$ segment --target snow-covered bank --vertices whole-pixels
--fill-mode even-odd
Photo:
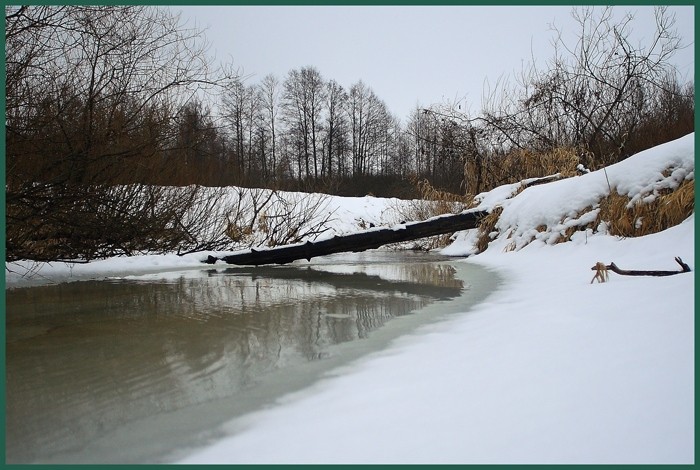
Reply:
[[[484,302],[470,311],[400,338],[387,349],[335,371],[310,388],[286,397],[275,406],[229,423],[228,436],[204,449],[194,449],[185,463],[693,463],[694,457],[694,215],[675,227],[644,237],[623,239],[606,234],[605,224],[575,232],[568,243],[553,244],[572,226],[586,227],[596,210],[597,201],[613,188],[633,198],[655,196],[655,192],[694,177],[694,134],[633,157],[604,171],[529,188],[514,197],[518,184],[500,188],[480,197],[482,207],[504,207],[488,250],[464,261],[497,270],[506,282]],[[172,256],[122,258],[71,266],[58,263],[40,266],[40,276],[100,277],[118,274],[201,266],[202,254],[183,257]],[[591,283],[595,262],[614,262],[623,269],[677,270],[674,257],[681,257],[693,272],[663,278],[611,276],[606,284]],[[352,225],[359,216],[369,223],[382,216],[386,201],[372,198],[334,199],[339,220]],[[475,231],[461,233],[444,253],[459,255],[474,253]]]
[[[613,275],[607,284],[591,284],[591,266],[598,260],[614,260],[622,267],[675,269],[673,256],[680,256],[694,267],[694,218],[663,233],[624,241],[603,237],[547,247],[532,246],[515,253],[487,252],[469,261],[499,270],[507,279],[502,288],[474,310],[451,321],[425,328],[396,342],[391,348],[337,372],[311,389],[287,398],[278,406],[230,424],[233,435],[191,455],[184,463],[244,462],[283,463],[692,463],[694,458],[694,273],[662,278],[625,278]]]
[[[507,280],[500,289],[469,313],[402,338],[389,349],[336,372],[312,388],[288,397],[274,408],[256,413],[230,424],[231,436],[193,453],[184,463],[244,462],[249,463],[694,463],[694,219],[694,215],[678,226],[647,236],[627,240],[607,235],[605,226],[576,232],[568,243],[552,244],[567,227],[590,221],[576,215],[588,207],[594,212],[597,201],[612,188],[633,198],[654,196],[660,188],[676,186],[694,173],[694,134],[640,154],[604,171],[528,189],[508,200],[517,187],[500,188],[482,196],[482,206],[501,205],[504,209],[489,249],[467,261],[498,270]],[[614,262],[625,269],[678,269],[673,258],[678,256],[690,264],[693,272],[664,278],[624,277],[613,274],[606,284],[591,283],[595,262]],[[445,254],[473,254],[474,232],[462,233]]]
[[[147,254],[96,260],[87,263],[53,262],[49,263],[28,261],[6,262],[5,278],[6,286],[10,288],[71,281],[102,278],[135,274],[186,269],[201,269],[206,266],[202,263],[208,255],[222,256],[231,252],[204,251],[180,256],[175,254],[157,255]],[[411,203],[393,198],[376,198],[371,196],[359,197],[345,197],[314,194],[288,193],[289,197],[298,199],[302,197],[326,200],[323,204],[323,212],[330,214],[328,223],[329,231],[325,236],[355,232],[369,226],[394,225],[397,221],[397,208]],[[237,188],[231,188],[230,197],[234,197]],[[218,221],[211,219],[211,225]]]

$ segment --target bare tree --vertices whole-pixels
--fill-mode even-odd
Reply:
[[[261,98],[256,87],[252,85],[246,85],[241,79],[237,78],[230,82],[222,99],[225,116],[232,134],[234,162],[240,182],[244,182],[253,172],[253,167],[257,166],[253,150],[256,130],[260,110]]]
[[[168,162],[172,168],[171,174],[164,182],[177,185],[198,184],[218,185],[222,183],[225,171],[223,164],[225,143],[211,115],[211,109],[200,101],[195,99],[183,106],[175,117],[177,128],[174,147],[168,149],[165,153]]]
[[[325,156],[322,166],[322,175],[332,177],[334,169],[334,160],[336,174],[340,174],[343,167],[343,161],[347,138],[347,126],[345,114],[343,111],[347,100],[347,94],[341,85],[331,79],[326,85],[326,101],[325,140],[324,144],[325,150]]]
[[[682,47],[681,39],[673,28],[676,19],[668,15],[665,7],[655,7],[656,31],[645,45],[632,43],[634,16],[629,13],[617,21],[610,6],[601,10],[590,7],[573,9],[572,15],[579,28],[573,45],[566,42],[562,31],[555,28],[554,55],[543,72],[532,65],[522,73],[521,90],[503,94],[500,101],[492,101],[485,117],[494,131],[502,135],[512,146],[550,149],[558,145],[576,146],[592,153],[600,166],[611,163],[629,155],[626,146],[639,127],[653,95],[665,87],[665,79],[675,72],[670,60],[676,51]]]
[[[51,139],[51,155],[47,158],[36,156],[42,162],[36,170],[60,184],[89,182],[96,177],[90,166],[108,160],[113,163],[128,156],[141,156],[143,143],[124,138],[119,141],[118,150],[114,148],[115,140],[137,131],[141,124],[145,110],[158,106],[172,110],[177,109],[201,88],[213,84],[212,70],[200,32],[182,28],[177,17],[171,16],[167,10],[148,7],[76,7],[22,7],[17,10],[6,8],[6,58],[12,77],[12,84],[8,89],[8,132],[11,136],[9,144],[23,144],[23,148],[32,147],[35,153]],[[11,162],[15,154],[9,150],[7,159]],[[47,136],[45,124],[49,124],[51,131]]]
[[[5,10],[6,61],[8,74],[6,93],[6,158],[7,255],[8,259],[76,256],[89,257],[108,253],[107,249],[91,250],[90,246],[113,246],[116,254],[124,244],[115,237],[131,237],[132,249],[142,237],[142,233],[108,228],[106,214],[114,214],[113,223],[134,228],[124,217],[143,221],[143,214],[121,212],[125,207],[115,202],[115,183],[143,183],[163,169],[163,151],[175,141],[174,113],[193,96],[222,79],[209,61],[201,32],[184,28],[168,10],[141,6],[8,6]],[[48,240],[60,240],[61,247],[52,252]],[[125,201],[130,199],[128,186],[122,185]]]
[[[280,109],[280,82],[274,75],[270,74],[264,77],[260,85],[260,96],[262,118],[263,124],[269,134],[270,145],[269,162],[270,170],[266,174],[274,180],[278,176],[277,167],[278,163],[277,148],[277,142],[278,138],[277,131],[278,117]]]
[[[311,177],[317,179],[319,175],[320,131],[325,89],[324,88],[324,81],[319,71],[313,67],[303,67],[302,69],[290,71],[284,83],[283,105],[285,119],[289,130],[295,141],[294,146],[297,156],[298,179]]]
[[[392,117],[388,111],[384,102],[366,85],[361,80],[350,87],[347,103],[347,111],[351,129],[352,149],[353,175],[357,176],[368,175],[380,169],[386,149],[383,145],[392,127]]]

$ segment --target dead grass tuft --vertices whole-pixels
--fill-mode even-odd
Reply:
[[[505,156],[503,163],[504,169],[507,173],[512,175],[521,180],[537,177],[542,177],[558,173],[565,178],[577,175],[577,166],[579,162],[578,152],[575,149],[567,147],[559,147],[547,152],[539,152],[523,149],[517,150]]]
[[[479,253],[485,251],[492,240],[491,234],[495,231],[495,227],[503,210],[504,209],[499,206],[494,208],[492,212],[485,217],[481,219],[479,226],[479,234],[476,245],[477,251]]]
[[[682,222],[694,212],[694,180],[685,180],[675,191],[666,191],[650,202],[645,203],[639,200],[630,206],[631,198],[615,192],[601,200],[597,223],[606,222],[610,234],[625,237],[637,237],[659,232]]]

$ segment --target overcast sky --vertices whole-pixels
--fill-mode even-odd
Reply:
[[[211,44],[210,52],[220,61],[233,62],[253,84],[271,72],[283,80],[290,70],[309,65],[316,67],[326,79],[334,79],[347,88],[361,79],[383,100],[394,115],[405,121],[416,105],[425,106],[440,102],[460,102],[474,114],[480,110],[482,94],[486,81],[494,85],[500,77],[512,76],[534,57],[537,63],[542,63],[552,55],[553,24],[564,31],[573,33],[576,29],[571,16],[572,6],[321,6],[194,6],[172,8],[182,12],[182,19],[188,25],[206,29],[206,36]],[[689,47],[677,54],[676,63],[687,81],[694,79],[694,7],[668,7],[676,16],[676,28]],[[635,11],[634,31],[642,42],[652,36],[655,26],[652,7],[617,6],[616,14]]]

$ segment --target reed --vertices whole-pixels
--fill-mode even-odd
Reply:
[[[674,190],[664,190],[650,202],[643,202],[641,199],[633,203],[629,197],[621,195],[614,191],[600,202],[597,223],[603,222],[607,223],[609,234],[625,237],[637,237],[659,232],[679,224],[691,215],[694,211],[694,180],[686,180]]]

